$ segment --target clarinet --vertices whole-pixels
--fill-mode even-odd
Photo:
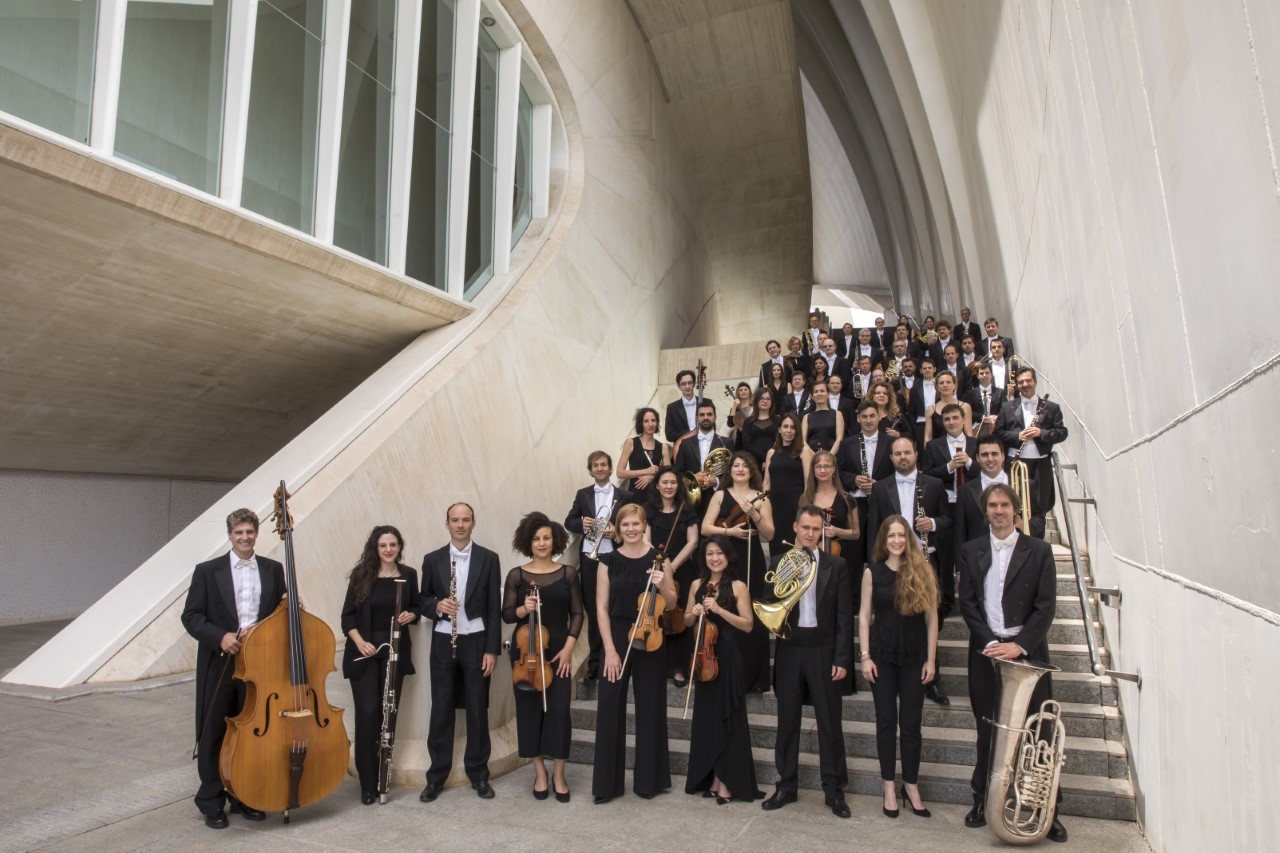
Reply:
[[[456,659],[457,655],[458,627],[458,616],[456,612],[450,616],[451,630],[451,645],[452,657]],[[457,575],[456,560],[451,560],[451,570],[449,592],[450,598],[457,604]]]
[[[396,722],[398,711],[398,696],[395,687],[397,678],[399,647],[401,627],[398,617],[402,609],[402,594],[406,580],[398,577],[395,581],[395,605],[391,622],[389,649],[382,700],[382,722],[379,739],[378,770],[378,786],[379,802],[386,804],[389,787]]]
[[[869,478],[870,474],[868,463],[866,443],[866,438],[864,433],[859,433],[859,442],[861,458],[861,471],[862,475]]]
[[[915,515],[916,519],[927,516],[923,506],[923,490],[917,482],[915,494],[916,500],[916,508]],[[922,550],[926,556],[935,552],[936,548],[930,544],[930,534],[926,532],[918,534]]]

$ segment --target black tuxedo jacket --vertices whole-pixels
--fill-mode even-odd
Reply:
[[[982,389],[975,382],[966,393],[962,394],[962,399],[970,404],[973,414],[973,419],[976,431],[985,413],[983,408]],[[990,414],[1000,415],[1006,396],[1006,389],[993,383],[991,387],[990,404]]]
[[[958,492],[955,511],[954,540],[957,549],[966,542],[987,535],[989,531],[989,525],[979,503],[982,491],[980,469],[975,467],[974,472]],[[1045,519],[1039,507],[1039,503],[1034,488],[1029,496],[1032,515],[1029,526],[1032,538],[1045,539]]]
[[[978,342],[985,336],[981,327],[975,322],[970,321],[969,323],[957,322],[952,328],[952,336],[958,346],[966,335],[973,337],[975,344],[975,350]]]
[[[850,380],[852,372],[849,360],[842,356],[837,355],[835,359],[830,363],[829,368],[828,375],[832,376],[836,375],[840,376],[847,386]],[[823,356],[817,356],[817,358],[823,358]]]
[[[848,434],[838,450],[836,460],[842,486],[851,494],[857,490],[855,479],[863,474],[861,459],[861,430],[855,424],[855,431],[850,437]],[[870,476],[877,481],[893,475],[893,467],[890,452],[893,439],[882,428],[878,433],[874,457],[867,461],[871,469]]]
[[[696,424],[692,425],[688,424],[682,396],[678,398],[666,407],[666,416],[664,422],[664,433],[668,442],[673,443],[692,428],[696,428]],[[703,398],[702,402],[706,402],[707,398]]]
[[[1051,546],[1046,542],[1019,534],[1007,569],[1001,604],[1006,626],[1023,626],[1015,641],[1030,658],[1048,663],[1047,635],[1056,613],[1056,572]],[[965,543],[958,552],[955,566],[960,576],[959,608],[969,629],[971,648],[981,649],[990,643],[999,641],[988,624],[985,611],[985,581],[993,561],[990,536],[984,536]]]
[[[484,619],[485,653],[497,654],[500,650],[502,627],[500,612],[501,585],[500,568],[497,554],[473,542],[466,589],[460,591],[459,597],[467,617]],[[441,616],[437,611],[438,602],[449,597],[451,566],[448,544],[424,556],[423,566],[423,584],[420,613],[434,622],[447,621],[447,617]]]
[[[595,518],[596,512],[595,489],[594,483],[577,491],[568,514],[565,519],[564,526],[570,532],[580,536],[584,534],[583,519],[587,517]],[[610,523],[615,523],[618,511],[624,506],[637,500],[635,494],[627,490],[614,486],[614,493],[615,503],[610,514]]]
[[[852,581],[847,565],[843,558],[820,552],[815,583],[817,625],[818,637],[822,644],[833,643],[833,665],[848,670],[852,668],[852,653],[854,637],[854,617]],[[790,612],[787,623],[794,632],[798,624],[800,608],[798,604]],[[770,569],[775,569],[786,552],[770,559]]]
[[[1041,434],[1034,440],[1042,456],[1048,456],[1054,444],[1062,442],[1068,436],[1068,430],[1064,425],[1061,410],[1057,403],[1045,400],[1043,404],[1043,411],[1039,423]],[[995,430],[1010,451],[1015,451],[1023,444],[1017,437],[1025,427],[1019,400],[1005,402],[1001,409]]]
[[[878,481],[873,488],[868,507],[868,529],[864,536],[869,535],[868,543],[875,540],[884,519],[896,514],[905,517],[913,526],[916,515],[915,505],[900,508],[896,477],[891,475]],[[935,522],[935,530],[930,533],[935,547],[941,539],[952,535],[953,523],[943,481],[923,473],[917,473],[916,492],[922,495],[924,513]]]
[[[341,613],[341,627],[346,640],[342,663],[343,677],[349,679],[361,673],[360,667],[377,666],[376,660],[357,660],[360,654],[348,632],[355,627],[363,638],[370,642],[374,629],[371,603],[367,597],[359,606],[355,602],[355,590],[349,582]],[[402,608],[415,614],[415,621],[419,620],[420,596],[417,570],[405,565],[400,565],[399,569],[406,582],[402,597]],[[401,626],[398,670],[406,676],[416,673],[412,661],[412,638],[407,626]],[[389,628],[388,624],[376,627]]]
[[[679,472],[695,474],[702,471],[702,461],[700,460],[699,443],[696,434],[682,442],[674,462],[674,466]],[[732,452],[733,448],[720,434],[715,434],[711,442],[711,449],[722,447]]]
[[[947,487],[953,482],[954,472],[947,469],[951,456],[948,444],[949,438],[945,435],[929,442],[925,449],[920,467],[925,474],[938,479]],[[980,477],[980,470],[976,461],[977,442],[975,438],[965,437],[965,449],[971,460],[965,471],[966,486],[970,480]]]
[[[980,356],[987,357],[989,348],[986,336],[984,331],[981,337],[975,339],[975,352]],[[998,338],[1004,341],[1005,351],[1004,355],[1006,360],[1011,356],[1015,354],[1013,341],[1005,335],[999,335]]]
[[[804,373],[808,377],[812,363],[811,357],[804,355],[793,356],[789,354],[783,356],[784,360],[788,367],[788,375],[798,372]]]
[[[198,641],[196,676],[196,725],[197,739],[203,730],[203,712],[209,701],[205,691],[209,674],[222,656],[221,641],[225,634],[238,632],[239,626],[230,556],[224,555],[199,564],[195,568],[181,618],[184,629]],[[275,611],[287,591],[283,566],[278,561],[256,555],[261,591],[257,621],[261,621]],[[232,677],[231,665],[228,661],[224,682],[230,684]]]
[[[780,413],[795,412],[802,416],[812,408],[810,394],[807,388],[803,392],[799,406],[796,405],[793,391],[788,389],[781,399],[779,409]]]
[[[848,356],[848,348],[857,341],[857,330],[855,330],[852,338],[846,338],[842,329],[833,329],[830,334],[836,345],[836,351],[839,356]]]

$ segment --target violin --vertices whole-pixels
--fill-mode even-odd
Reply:
[[[514,642],[520,653],[512,668],[512,680],[515,688],[527,691],[535,691],[542,694],[543,711],[547,711],[546,688],[554,676],[553,669],[545,654],[546,647],[550,642],[549,631],[542,623],[540,590],[536,583],[531,583],[531,593],[535,599],[535,607],[527,623],[517,629]]]
[[[748,521],[747,513],[743,509],[741,505],[737,503],[730,511],[723,521],[724,527],[733,527],[738,526]],[[753,505],[769,497],[770,491],[762,491],[748,502],[748,506]],[[731,494],[727,497],[732,498]]]
[[[823,512],[825,520],[824,527],[822,550],[832,555],[837,557],[841,556],[842,548],[842,544],[838,537],[827,538],[825,531],[825,527],[831,525],[833,514],[833,508],[825,508]]]
[[[710,682],[715,680],[719,673],[719,664],[716,655],[716,646],[719,630],[715,623],[707,618],[706,607],[700,615],[695,635],[695,648],[690,664],[689,677],[684,714],[686,718],[694,681]],[[716,583],[708,582],[705,589],[698,590],[704,601],[708,598],[714,598],[717,593]]]
[[[630,638],[623,662],[624,671],[632,649],[654,652],[662,648],[663,640],[662,619],[664,612],[664,605],[658,602],[662,597],[653,582],[652,571],[662,571],[664,557],[660,552],[656,557],[644,591],[638,596],[637,603],[638,612],[630,633]]]
[[[245,805],[264,811],[283,811],[286,824],[291,810],[317,802],[332,793],[346,776],[349,744],[342,719],[343,709],[329,704],[325,692],[326,676],[334,670],[334,634],[321,618],[300,609],[292,536],[293,522],[287,506],[288,495],[283,480],[275,494],[276,531],[285,542],[285,569],[288,594],[276,610],[249,631],[236,658],[234,677],[245,682],[246,700],[240,715],[230,719],[219,758],[220,775],[228,792]]]
[[[683,633],[686,629],[683,616],[683,609],[678,606],[680,590],[679,582],[675,580],[673,575],[673,584],[675,591],[677,604],[670,608],[666,608],[661,616],[663,633],[669,637]],[[683,515],[685,502],[683,498],[676,512],[676,519],[666,541],[658,551],[655,561],[655,569],[666,565],[666,555],[669,549],[676,530]]]

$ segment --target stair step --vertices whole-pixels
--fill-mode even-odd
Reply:
[[[1122,743],[1068,734],[1067,743],[1068,767],[1078,775],[1127,778],[1128,770]],[[973,766],[976,760],[976,735],[970,714],[968,728],[923,726],[922,760],[929,763]],[[875,721],[844,719],[842,723],[846,756],[876,759]],[[776,718],[770,714],[748,714],[752,746],[773,749],[776,737]],[[668,708],[668,740],[686,740],[691,736],[692,709],[689,719],[683,719],[682,707]],[[578,702],[573,704],[571,713],[574,727],[583,730],[594,730],[596,706],[594,702]],[[801,720],[800,749],[801,753],[818,753],[819,747],[815,718],[806,717]],[[634,706],[628,705],[626,728],[628,734],[634,734]]]
[[[1052,664],[1067,672],[1090,673],[1090,661],[1087,644],[1053,644],[1049,647]],[[968,639],[940,639],[938,643],[938,662],[939,666],[968,667]],[[1104,648],[1099,654],[1104,663],[1109,662],[1109,656]],[[856,654],[861,652],[860,644],[855,643]]]
[[[1055,617],[1048,634],[1051,651],[1054,644],[1082,645],[1086,643],[1084,620],[1080,618]],[[968,639],[970,630],[964,620],[953,615],[943,621],[940,632],[940,639]],[[1102,629],[1101,623],[1093,621],[1095,636],[1100,636]]]
[[[1108,819],[1136,820],[1136,812],[1132,785],[1129,780],[1064,773],[1060,785],[1063,797],[1060,809],[1062,814]],[[926,802],[968,804],[972,802],[970,783],[971,768],[959,765],[922,762],[919,777],[920,792]],[[848,759],[849,780],[848,791],[858,795],[879,796],[882,790],[878,761],[873,758],[853,757]],[[574,728],[569,761],[580,764],[592,764],[594,760],[594,731]],[[756,746],[753,751],[758,786],[767,790],[777,779],[772,748]],[[798,786],[807,789],[821,789],[818,755],[800,751]],[[669,743],[672,774],[686,773],[689,745],[687,740],[671,738]],[[626,735],[626,767],[632,767],[634,759],[634,736]],[[1069,769],[1071,758],[1069,750],[1067,757]]]

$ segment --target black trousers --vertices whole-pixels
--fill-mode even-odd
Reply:
[[[916,784],[921,759],[922,739],[921,729],[924,699],[924,685],[921,681],[922,664],[904,665],[876,661],[877,676],[872,688],[876,720],[876,742],[882,780],[892,782],[895,778],[895,741],[901,740],[902,780],[909,784]]]
[[[633,790],[639,796],[650,797],[671,787],[670,763],[667,728],[666,681],[667,652],[665,648],[652,652],[633,650],[617,682],[611,682],[602,676],[599,682],[592,792],[594,797],[616,797],[624,794],[627,689],[634,679],[635,729],[635,757],[633,771]],[[612,629],[615,648],[621,658],[625,658],[631,624],[614,618]]]
[[[224,808],[228,797],[219,772],[219,758],[226,730],[226,717],[238,715],[243,707],[245,696],[244,684],[232,677],[235,667],[235,655],[223,655],[208,669],[205,693],[209,698],[204,718],[204,727],[200,735],[197,748],[197,767],[200,785],[194,800],[199,810],[206,815]]]
[[[519,689],[514,689],[517,728],[518,754],[523,758],[541,757],[562,760],[568,758],[571,744],[571,679],[560,677],[556,675],[546,688],[547,711],[542,710],[542,692]],[[547,660],[553,655],[548,651]]]
[[[819,740],[820,772],[824,791],[828,797],[842,793],[848,779],[846,753],[841,721],[841,684],[832,680],[833,650],[831,645],[805,646],[791,640],[777,640],[774,673],[774,686],[777,703],[777,736],[775,748],[775,764],[778,774],[777,791],[784,793],[796,793],[798,786],[798,761],[802,706],[807,696],[813,704]]]
[[[995,718],[1000,699],[1000,685],[994,662],[982,653],[982,648],[974,641],[970,641],[968,676],[970,698],[977,730],[977,751],[971,786],[975,794],[986,797],[991,764],[991,749],[993,738],[993,727],[984,720]],[[1041,703],[1052,696],[1051,676],[1045,675],[1038,682],[1029,702],[1029,706],[1033,711],[1038,710]],[[1047,647],[1031,650],[1033,659],[1048,663]]]
[[[1034,505],[1041,518],[1046,515],[1054,508],[1056,501],[1056,492],[1051,458],[1047,457],[1022,459],[1027,466],[1030,486],[1034,499]],[[1043,538],[1042,532],[1038,538]]]
[[[372,793],[378,792],[378,758],[380,734],[383,721],[382,704],[382,695],[385,683],[388,663],[385,658],[356,662],[356,674],[349,681],[353,699],[355,726],[353,743],[356,767],[362,791]],[[403,671],[398,671],[394,687],[398,703],[401,696],[404,677]]]
[[[428,784],[443,785],[451,770],[456,716],[455,685],[460,670],[464,694],[466,733],[464,764],[466,774],[472,783],[487,780],[491,746],[488,717],[488,682],[482,673],[485,638],[485,632],[458,636],[456,659],[452,654],[449,635],[432,632],[430,660],[432,705],[427,742],[430,764],[426,777]]]
[[[580,555],[579,571],[583,592],[583,605],[588,643],[587,672],[598,674],[602,657],[602,641],[600,637],[596,606],[597,574],[599,563],[584,553]]]

